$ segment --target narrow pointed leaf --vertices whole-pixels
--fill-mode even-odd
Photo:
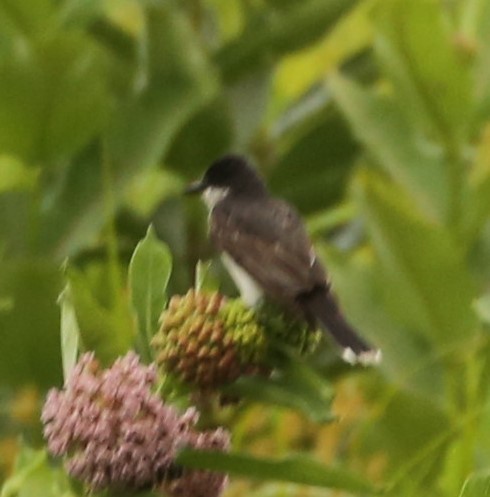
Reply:
[[[79,344],[79,328],[74,307],[72,302],[70,286],[68,284],[59,297],[58,302],[61,308],[61,350],[63,370],[63,374],[65,381],[69,376],[71,371],[76,364]]]
[[[445,145],[451,147],[464,136],[470,115],[472,91],[470,59],[464,60],[463,51],[455,41],[455,34],[445,10],[436,1],[414,0],[407,2],[396,0],[387,0],[377,11],[376,19],[378,30],[378,54],[383,64],[396,88],[400,103],[415,122],[420,123],[420,115],[427,118],[433,130],[437,131]]]
[[[35,451],[30,449],[24,448],[17,458],[13,473],[4,484],[0,493],[0,497],[10,497],[17,496],[23,485],[30,475],[41,467],[45,462],[47,458],[45,451]]]
[[[461,492],[460,497],[490,497],[490,471],[485,471],[483,472],[475,473],[468,478],[464,484]]]
[[[212,260],[204,261],[199,260],[196,265],[195,272],[195,282],[194,284],[196,291],[204,290],[215,291],[219,288],[219,283],[217,280],[216,276],[212,274],[211,270],[212,264]]]
[[[444,164],[438,155],[424,150],[420,143],[420,139],[393,101],[378,96],[363,89],[355,83],[337,75],[329,80],[337,102],[350,123],[357,138],[365,146],[368,153],[376,162],[432,216],[436,219],[443,220],[447,217],[449,197],[447,180]]]
[[[0,497],[24,497],[36,495],[41,495],[44,497],[77,497],[72,489],[66,472],[60,467],[51,464],[45,450],[36,450],[23,446],[18,457],[12,474],[7,480],[0,491]]]
[[[476,317],[471,307],[474,296],[473,284],[465,267],[461,251],[442,228],[426,219],[402,192],[396,189],[393,185],[366,171],[359,179],[357,191],[360,204],[376,252],[388,278],[399,286],[405,291],[403,300],[398,303],[407,309],[416,310],[416,315],[424,325],[430,337],[445,346],[458,341],[468,341],[477,328]],[[394,286],[395,299],[398,291]]]
[[[335,25],[337,21],[355,5],[355,0],[307,0],[300,2],[295,2],[294,6],[281,12],[270,9],[264,9],[261,15],[251,17],[241,36],[233,39],[217,52],[216,60],[221,69],[225,80],[235,82],[245,75],[271,66],[281,55],[301,49],[319,38]]]
[[[132,257],[129,268],[129,284],[131,295],[131,301],[137,317],[140,342],[143,354],[149,359],[150,355],[149,341],[157,329],[158,325],[158,320],[167,300],[166,289],[170,277],[172,266],[172,259],[171,254],[167,246],[157,238],[151,225],[146,236],[137,246]]]
[[[134,340],[131,320],[129,315],[125,318],[113,310],[105,308],[97,301],[83,273],[71,267],[67,271],[67,277],[70,285],[72,302],[79,327],[80,344],[84,350],[95,351],[97,357],[105,364],[110,364],[119,356],[124,354],[134,346]]]
[[[277,460],[258,458],[244,454],[233,453],[229,454],[210,451],[193,451],[186,448],[177,458],[177,462],[189,467],[206,469],[223,472],[242,477],[246,477],[259,480],[274,480],[341,490],[359,493],[363,492],[363,495],[376,494],[376,489],[368,482],[359,476],[340,468],[334,468],[326,466],[308,457],[297,455]]]

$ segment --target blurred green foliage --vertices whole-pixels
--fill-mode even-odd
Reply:
[[[370,340],[383,348],[384,362],[376,372],[340,367],[332,351],[322,350],[314,364],[332,383],[336,395],[333,410],[340,420],[324,426],[291,415],[284,407],[250,407],[242,411],[234,427],[235,447],[267,458],[285,455],[294,450],[316,456],[326,465],[347,467],[392,496],[482,497],[488,486],[490,422],[488,390],[490,301],[490,4],[482,0],[45,0],[0,0],[0,468],[3,477],[34,474],[41,484],[9,479],[2,495],[32,495],[32,488],[50,488],[42,495],[71,495],[63,474],[48,472],[44,454],[22,449],[15,473],[12,465],[19,433],[31,444],[40,444],[39,406],[47,387],[63,383],[57,298],[68,281],[60,301],[65,331],[70,329],[76,311],[83,346],[98,348],[108,362],[137,339],[127,288],[147,293],[131,295],[152,307],[165,300],[156,282],[126,276],[131,254],[150,224],[171,249],[174,267],[167,294],[184,291],[191,285],[196,261],[214,256],[205,232],[205,212],[198,203],[181,198],[182,185],[202,172],[214,158],[231,149],[253,157],[275,193],[293,202],[305,216],[347,315]],[[226,495],[299,496],[301,487],[289,484],[235,484]],[[216,262],[209,271],[228,292],[234,289]],[[271,462],[269,478],[279,478],[282,462]],[[254,476],[254,464],[236,473]],[[363,496],[361,487],[339,486]],[[299,474],[284,481],[306,482]],[[139,323],[147,323],[148,315],[140,312]],[[62,341],[74,344],[68,330]],[[327,489],[307,495],[331,495]]]

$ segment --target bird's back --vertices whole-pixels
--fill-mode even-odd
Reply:
[[[302,221],[295,209],[282,200],[269,197],[257,199],[241,198],[239,196],[225,199],[216,205],[211,215],[210,235],[217,249],[225,252],[260,284],[268,289],[270,295],[280,300],[288,300],[311,290],[317,286],[325,285],[325,272],[316,257]]]

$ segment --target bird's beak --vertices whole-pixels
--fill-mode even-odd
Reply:
[[[206,186],[206,185],[203,180],[198,180],[191,183],[185,188],[184,193],[185,194],[187,195],[201,193],[205,190]]]

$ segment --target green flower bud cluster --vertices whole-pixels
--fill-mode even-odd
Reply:
[[[305,321],[292,316],[287,315],[275,305],[270,303],[264,303],[257,312],[256,318],[266,331],[268,341],[271,342],[289,346],[301,355],[308,355],[314,352],[317,348],[323,336],[323,332],[319,329],[312,331]]]
[[[191,290],[185,296],[173,296],[168,307],[162,314],[160,329],[151,342],[156,352],[156,361],[165,372],[174,375],[179,381],[203,390],[210,390],[233,381],[242,375],[257,374],[265,353],[265,337],[263,327],[257,323],[253,312],[237,301],[227,301],[224,296],[217,293],[210,294]]]
[[[253,309],[247,308],[240,298],[239,299],[227,300],[220,312],[222,318],[227,330],[232,330],[234,342],[238,345],[238,349],[241,361],[248,364],[257,364],[264,360],[266,345],[266,334]]]

